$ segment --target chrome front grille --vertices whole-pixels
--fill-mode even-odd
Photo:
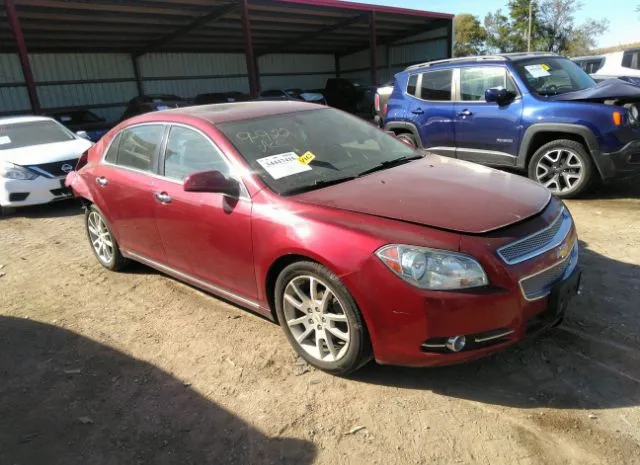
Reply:
[[[525,298],[530,301],[542,298],[548,295],[551,291],[552,286],[558,281],[570,275],[578,264],[579,246],[576,240],[569,255],[563,260],[546,269],[542,270],[535,274],[522,279],[520,282],[520,287]]]
[[[566,209],[563,208],[559,216],[546,228],[531,235],[498,249],[497,253],[507,264],[511,265],[519,263],[544,253],[561,244],[571,229],[572,225],[571,217]]]

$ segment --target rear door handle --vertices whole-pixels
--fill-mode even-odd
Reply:
[[[95,180],[98,185],[103,187],[107,185],[108,184],[108,180],[106,177],[102,176],[101,177],[97,177]]]
[[[424,112],[424,110],[420,108],[416,108],[412,110],[412,113],[418,115],[423,114]]]
[[[471,116],[473,113],[470,111],[466,109],[457,114],[459,115],[457,116],[466,117]]]
[[[154,194],[156,199],[160,202],[164,204],[168,204],[171,203],[172,199],[166,192],[160,192]]]

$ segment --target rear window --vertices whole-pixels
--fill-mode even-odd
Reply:
[[[5,150],[45,144],[70,141],[76,138],[73,134],[57,122],[51,121],[34,121],[30,122],[26,122],[3,125],[0,125],[0,150]]]
[[[439,70],[422,74],[421,93],[420,98],[424,100],[439,101],[451,101],[451,92],[452,70]]]

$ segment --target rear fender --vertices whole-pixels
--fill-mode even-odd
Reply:
[[[93,195],[85,179],[75,171],[69,173],[66,177],[65,181],[65,185],[70,188],[76,198],[84,199],[92,203],[94,203]]]

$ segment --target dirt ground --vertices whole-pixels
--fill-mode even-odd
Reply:
[[[249,312],[205,294],[138,264],[120,275],[102,269],[92,255],[83,230],[81,210],[72,202],[25,210],[0,221],[0,325],[0,465],[141,464],[459,464],[523,465],[528,464],[640,464],[640,183],[603,189],[586,199],[568,202],[582,238],[583,294],[572,303],[565,324],[534,341],[502,354],[469,364],[435,369],[404,369],[371,364],[348,380],[310,369],[296,359],[279,327]]]

